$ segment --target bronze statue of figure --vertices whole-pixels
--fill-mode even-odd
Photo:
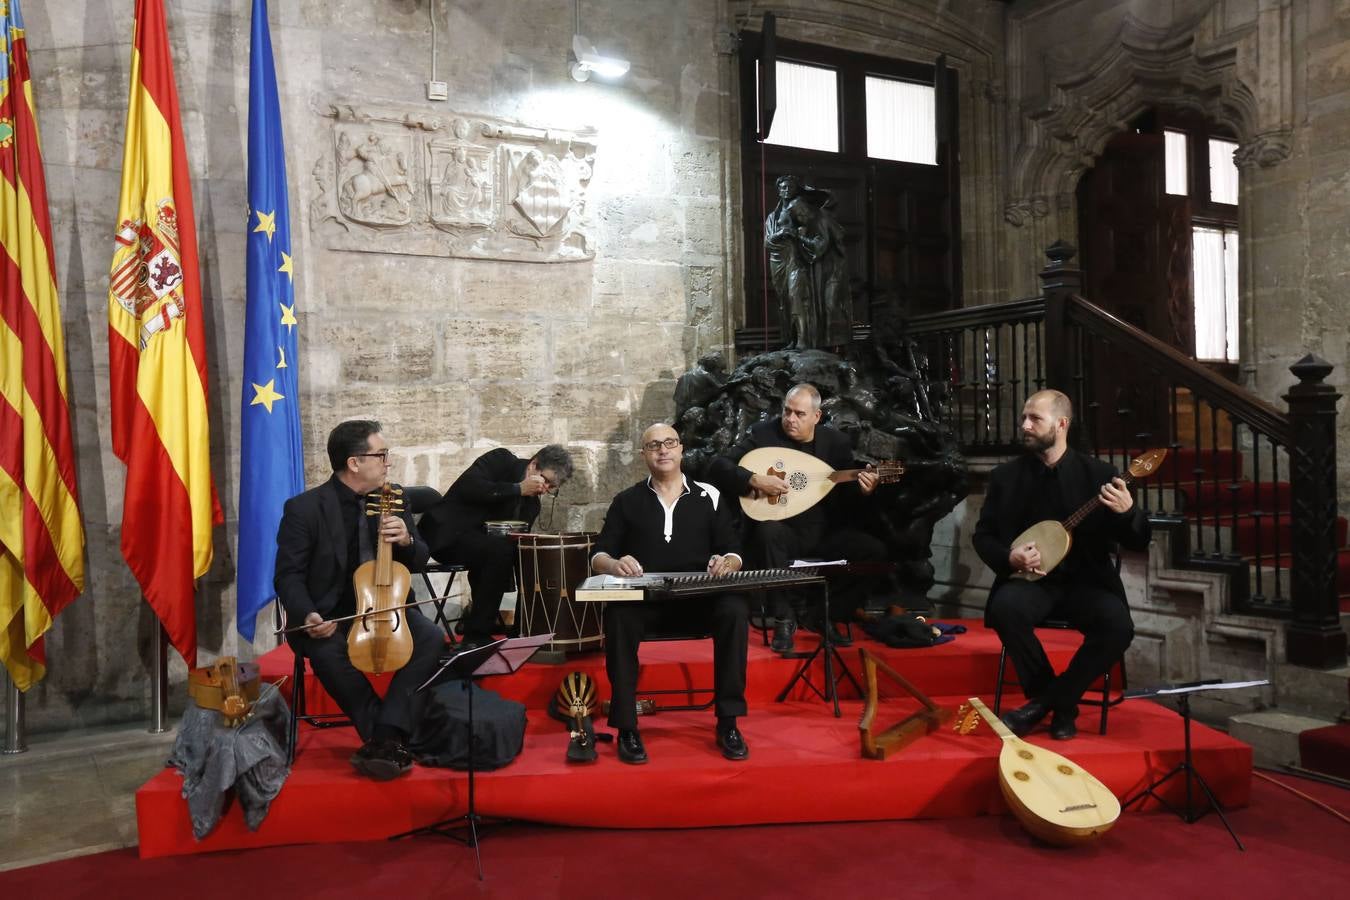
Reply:
[[[829,191],[805,186],[797,175],[787,174],[776,179],[779,202],[765,220],[765,242],[770,272],[781,310],[781,332],[789,349],[822,349],[842,346],[849,341],[852,312],[842,228],[831,211],[835,202]]]

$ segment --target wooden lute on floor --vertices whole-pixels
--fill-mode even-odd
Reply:
[[[1020,534],[1010,546],[1016,547],[1034,543],[1040,551],[1041,559],[1040,572],[1022,571],[1014,573],[1011,577],[1031,581],[1036,581],[1048,574],[1064,560],[1072,545],[1072,530],[1101,504],[1101,497],[1099,492],[1062,522],[1048,519],[1035,523]],[[1124,476],[1127,488],[1137,480],[1151,476],[1158,470],[1167,454],[1167,449],[1152,449],[1131,461]]]
[[[738,463],[753,473],[779,477],[787,481],[788,492],[779,496],[744,496],[739,499],[747,516],[757,521],[780,521],[804,512],[823,500],[836,484],[855,480],[864,469],[835,470],[822,460],[805,452],[782,447],[759,447],[745,454]],[[879,483],[890,483],[898,480],[905,471],[905,464],[901,461],[886,460],[877,462],[874,467]]]
[[[1096,778],[1065,757],[1020,739],[976,697],[967,700],[971,709],[958,712],[956,729],[967,734],[977,725],[976,711],[1004,741],[998,762],[1000,789],[1011,810],[1025,828],[1035,836],[1049,843],[1066,846],[1089,842],[1109,830],[1119,816],[1121,807],[1115,795]]]

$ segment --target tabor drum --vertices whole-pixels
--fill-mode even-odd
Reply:
[[[514,534],[528,531],[527,522],[520,520],[486,520],[483,526],[486,533],[493,535],[508,537]]]
[[[570,653],[603,649],[603,603],[575,601],[575,590],[589,574],[589,565],[595,533],[563,533],[559,534],[520,534],[517,540],[519,589],[516,618],[521,637],[552,633],[556,636],[546,647],[550,650]]]

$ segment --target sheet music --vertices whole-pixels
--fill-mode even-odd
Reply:
[[[577,590],[601,590],[657,588],[664,586],[666,578],[682,576],[705,575],[707,572],[652,572],[637,576],[594,575],[586,578]]]
[[[1186,693],[1199,691],[1244,689],[1252,687],[1269,685],[1270,681],[1266,679],[1237,682],[1200,682],[1155,689],[1152,693],[1159,695]]]
[[[789,568],[810,568],[831,567],[844,566],[848,565],[848,560],[844,559],[825,561],[809,560],[793,560],[788,565]]]

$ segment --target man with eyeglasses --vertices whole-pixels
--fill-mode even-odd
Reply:
[[[316,677],[353,723],[364,745],[349,759],[358,772],[380,781],[393,779],[409,771],[413,759],[404,746],[421,718],[427,695],[415,690],[434,673],[444,641],[443,633],[416,609],[403,610],[414,644],[411,660],[394,674],[382,700],[364,675],[348,659],[346,636],[353,623],[333,621],[357,613],[353,574],[361,563],[374,559],[378,540],[393,544],[393,557],[414,572],[425,564],[428,552],[407,510],[382,518],[366,515],[366,495],[381,488],[388,476],[388,450],[378,421],[360,420],[340,423],[328,436],[327,450],[333,474],[325,483],[287,500],[278,530],[274,585],[290,623],[309,626],[287,637],[294,651],[308,658]]]
[[[644,431],[640,446],[650,476],[616,495],[609,508],[590,563],[597,574],[632,577],[647,572],[699,572],[722,577],[743,567],[735,521],[726,497],[710,484],[688,480],[680,470],[683,453],[680,438],[670,425],[656,424]],[[649,760],[637,726],[636,699],[639,645],[649,631],[711,633],[714,646],[714,705],[717,718],[716,744],[726,758],[735,761],[747,759],[749,749],[737,726],[737,717],[747,714],[745,692],[748,634],[748,603],[744,594],[728,593],[669,602],[620,602],[607,604],[604,615],[606,670],[611,686],[610,726],[618,729],[618,757],[627,764],[642,764]]]
[[[784,397],[780,417],[752,425],[745,439],[709,464],[709,479],[730,495],[780,496],[790,489],[782,478],[749,471],[738,463],[751,450],[765,446],[794,449],[821,459],[835,470],[853,468],[853,450],[848,436],[821,422],[821,395],[814,385],[803,382],[792,387]],[[824,501],[795,516],[779,521],[747,521],[746,547],[753,565],[758,568],[782,568],[795,559],[812,558],[862,560],[883,560],[887,549],[879,539],[862,531],[847,527],[845,515],[838,510],[850,494],[871,495],[878,484],[876,472],[862,471],[855,483],[838,485]],[[792,653],[797,625],[793,601],[799,597],[797,592],[775,591],[768,593],[769,612],[775,620],[771,648],[778,653]],[[834,628],[831,623],[806,618],[807,624],[819,629]],[[836,641],[844,641],[843,635],[834,635]]]
[[[542,495],[555,493],[573,475],[573,462],[565,447],[550,443],[525,461],[506,448],[497,448],[479,457],[452,485],[440,501],[422,516],[419,526],[434,559],[441,563],[467,566],[472,602],[462,621],[465,649],[490,642],[504,593],[514,586],[516,547],[509,537],[485,532],[486,521],[522,521],[528,530],[540,514]]]

